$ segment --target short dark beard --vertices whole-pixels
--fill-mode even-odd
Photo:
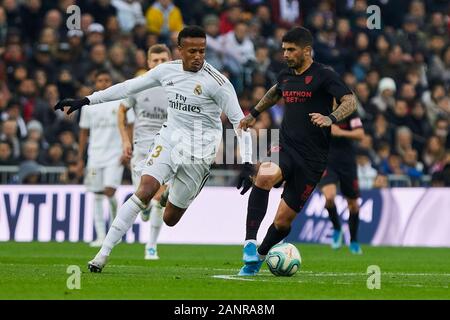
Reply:
[[[303,67],[305,63],[305,60],[302,56],[299,61],[292,67],[291,68],[295,70],[299,69]]]

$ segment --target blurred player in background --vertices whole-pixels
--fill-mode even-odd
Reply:
[[[138,93],[123,100],[120,106],[118,116],[119,128],[122,139],[123,155],[127,160],[131,160],[132,181],[136,190],[138,188],[140,179],[140,172],[145,164],[145,160],[153,147],[155,137],[167,119],[167,113],[168,101],[166,93],[163,87],[155,87]],[[141,212],[142,221],[148,221],[150,216],[150,236],[145,248],[145,260],[155,260],[159,259],[157,252],[157,241],[163,222],[163,213],[164,209],[160,203],[161,196],[167,186],[163,185],[158,191],[150,202],[149,207]],[[170,50],[166,45],[160,44],[151,46],[148,51],[147,62],[150,71],[160,64],[171,60],[171,55]],[[127,130],[127,110],[134,109],[135,117],[133,126],[132,139],[131,139]],[[131,141],[134,140],[132,146]]]
[[[356,160],[356,155],[353,141],[363,139],[364,135],[364,131],[361,120],[355,112],[349,117],[331,126],[331,137],[330,151],[328,157],[328,164],[320,183],[322,192],[326,199],[325,207],[329,213],[329,217],[333,225],[332,248],[337,249],[342,246],[343,234],[335,203],[335,199],[337,191],[337,184],[339,183],[341,192],[347,200],[349,212],[350,248],[351,253],[356,254],[363,254],[357,239],[357,235],[359,222],[359,206],[358,201],[359,195],[359,191]]]
[[[142,173],[138,189],[121,207],[97,255],[87,264],[90,272],[101,272],[113,248],[133,224],[138,213],[147,207],[150,201],[162,185],[172,180],[171,189],[164,214],[164,222],[169,226],[176,225],[192,202],[197,196],[205,184],[210,174],[210,167],[216,156],[222,136],[222,122],[220,116],[223,111],[235,128],[238,137],[243,165],[239,183],[246,192],[251,186],[252,162],[252,143],[250,133],[238,130],[239,123],[244,117],[234,88],[228,79],[205,61],[206,35],[203,29],[197,26],[190,26],[183,29],[178,36],[178,48],[183,59],[161,64],[139,77],[123,82],[105,90],[96,92],[82,99],[63,99],[54,106],[56,110],[69,106],[68,114],[86,105],[126,98],[144,90],[159,86],[164,87],[169,99],[168,120],[163,126],[155,140],[154,148],[148,156]]]
[[[312,54],[313,38],[309,30],[301,27],[296,27],[287,32],[282,39],[282,48],[288,67],[279,74],[277,82],[241,122],[240,127],[244,129],[254,124],[258,115],[273,106],[279,99],[284,98],[285,104],[285,111],[280,132],[279,163],[267,162],[262,163],[259,169],[249,198],[246,225],[246,236],[243,255],[244,264],[238,275],[252,276],[257,274],[269,250],[288,235],[293,221],[306,203],[326,168],[330,142],[332,124],[342,121],[356,110],[356,101],[351,91],[340,78],[338,74],[328,67],[313,61]],[[273,187],[282,183],[285,182],[281,200],[273,223],[269,228],[261,245],[257,249],[256,236],[267,210],[269,193]],[[338,106],[333,112],[333,98],[340,102]]]
[[[79,140],[79,172],[83,172],[85,149],[88,142],[87,161],[85,176],[85,183],[87,190],[94,193],[94,203],[93,207],[94,225],[97,236],[96,240],[89,244],[93,247],[100,247],[106,235],[106,228],[103,211],[103,202],[105,195],[108,200],[110,211],[111,222],[115,218],[117,211],[117,201],[115,197],[115,193],[117,188],[121,183],[124,168],[122,164],[122,149],[118,127],[117,114],[119,109],[120,101],[112,101],[89,106],[81,110]],[[102,90],[106,89],[112,85],[112,81],[110,73],[105,70],[98,70],[95,76],[95,90]]]

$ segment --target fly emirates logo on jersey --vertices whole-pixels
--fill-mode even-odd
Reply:
[[[282,92],[285,103],[303,103],[312,98],[312,91],[302,91],[286,90]]]
[[[169,106],[174,109],[184,111],[195,113],[201,113],[201,109],[200,107],[196,105],[192,105],[188,103],[187,102],[187,97],[182,95],[176,92],[175,96],[175,100],[169,98]]]

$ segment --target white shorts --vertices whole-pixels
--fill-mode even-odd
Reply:
[[[123,172],[124,168],[122,165],[111,165],[111,166],[100,168],[87,168],[87,172],[84,181],[84,183],[88,191],[93,192],[103,192],[106,187],[117,189],[121,185]]]
[[[163,128],[155,138],[155,143],[153,149],[148,156],[143,164],[141,175],[149,175],[155,178],[162,186],[171,180],[171,187],[168,200],[177,207],[184,209],[188,207],[199,193],[205,184],[210,174],[210,165],[215,156],[211,155],[206,160],[190,161],[189,162],[177,160],[181,158],[174,157],[174,147],[166,137],[170,133]]]

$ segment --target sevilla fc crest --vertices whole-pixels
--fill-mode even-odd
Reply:
[[[312,76],[306,76],[305,79],[305,84],[310,84],[313,78]]]

